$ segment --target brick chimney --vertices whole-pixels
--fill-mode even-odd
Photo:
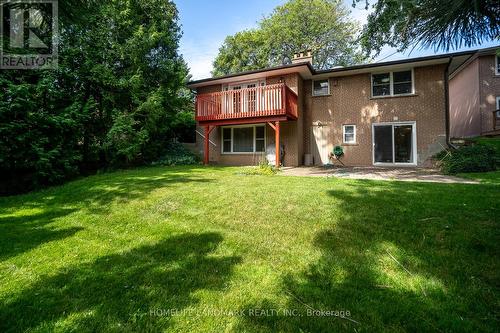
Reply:
[[[306,52],[295,53],[292,60],[292,64],[302,63],[306,63],[309,62],[312,66],[313,59],[312,52],[311,50],[307,50]]]

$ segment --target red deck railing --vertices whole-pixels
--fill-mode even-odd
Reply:
[[[276,116],[286,116],[290,119],[297,119],[298,115],[297,104],[297,95],[287,86],[283,83],[271,85],[210,93],[197,95],[196,102],[196,121],[209,121],[230,119],[263,117]]]

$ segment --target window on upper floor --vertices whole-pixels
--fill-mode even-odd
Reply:
[[[329,79],[325,79],[323,80],[313,80],[313,96],[321,96],[328,95],[330,94]]]
[[[495,73],[496,75],[500,75],[500,55],[496,55],[495,58]]]
[[[392,96],[414,94],[413,83],[413,70],[406,70],[404,71],[398,71],[382,73],[372,74],[372,96],[376,97]]]

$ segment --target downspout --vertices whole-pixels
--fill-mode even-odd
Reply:
[[[452,144],[450,140],[450,112],[449,91],[449,70],[453,57],[450,57],[444,73],[444,79],[445,101],[445,129],[446,143],[449,148],[453,149],[457,149],[457,147]]]

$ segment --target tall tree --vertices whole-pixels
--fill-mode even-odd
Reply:
[[[362,31],[362,45],[367,54],[378,55],[383,46],[388,45],[396,48],[400,51],[415,47],[441,49],[447,51],[453,48],[479,45],[486,40],[498,40],[500,36],[500,2],[496,0],[378,0],[373,6],[373,12],[368,16],[368,20]],[[369,4],[368,0],[354,0],[353,6],[362,1],[368,9]]]
[[[177,10],[173,2],[164,0],[114,0],[88,3],[77,0],[66,0],[79,5],[62,13],[60,30],[59,67],[55,70],[0,71],[0,192],[21,190],[59,182],[90,168],[107,167],[111,165],[127,165],[151,161],[158,158],[167,143],[190,111],[190,94],[184,86],[188,74],[187,67],[177,50],[181,32],[179,27]]]
[[[260,21],[257,29],[245,31],[227,37],[219,50],[219,53],[214,62],[213,76],[217,76],[250,69],[256,69],[290,63],[294,53],[307,50],[312,50],[314,54],[314,68],[325,69],[337,65],[349,65],[361,62],[365,60],[360,51],[357,40],[357,34],[360,30],[356,22],[352,21],[349,16],[349,12],[340,0],[291,0],[281,6],[277,6],[271,14]]]
[[[215,76],[267,67],[269,63],[269,56],[268,45],[266,45],[264,35],[261,29],[255,30],[246,30],[239,32],[234,35],[227,36],[223,44],[219,49],[219,52],[214,62],[214,70],[212,74]]]

